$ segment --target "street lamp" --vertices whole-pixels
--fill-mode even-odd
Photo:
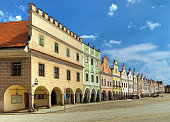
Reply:
[[[38,79],[36,77],[34,84],[34,85],[38,85]]]

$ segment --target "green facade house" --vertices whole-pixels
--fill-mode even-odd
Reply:
[[[83,51],[83,67],[84,65],[83,74],[83,83],[84,103],[93,102],[97,102],[101,101],[101,92],[100,88],[101,90],[100,83],[100,62],[101,64],[100,55],[100,50],[96,50],[93,45],[93,47],[90,47],[88,42],[88,45],[84,43],[82,44],[83,48],[82,47]]]

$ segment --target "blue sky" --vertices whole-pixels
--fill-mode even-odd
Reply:
[[[127,72],[129,67],[130,69],[136,68],[137,73],[143,73],[147,78],[151,78],[155,80],[163,80],[165,84],[170,83],[170,16],[170,0],[47,0],[0,0],[0,21],[2,21],[2,15],[4,21],[27,20],[28,16],[27,12],[28,8],[28,3],[33,3],[54,18],[78,35],[82,37],[85,43],[89,42],[92,47],[94,44],[96,49],[100,48],[102,56],[107,56],[111,67],[114,60],[117,59],[119,63],[119,70],[121,70],[122,64],[124,61]]]

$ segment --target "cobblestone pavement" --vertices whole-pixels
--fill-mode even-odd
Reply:
[[[112,101],[97,103],[92,104],[74,105],[76,106],[72,105],[66,109],[65,113],[60,109],[57,110],[56,108],[40,110],[38,112],[32,113],[16,113],[8,114],[10,113],[1,114],[0,117],[0,121],[13,121],[11,122],[18,121],[27,121],[25,122],[39,121],[44,122],[49,121],[53,122],[54,121],[73,121],[71,122],[80,121],[107,121],[114,122],[112,121],[119,122],[132,122],[165,122],[169,122],[170,120],[170,96],[169,94],[165,94],[164,93],[163,98],[157,97],[159,98],[144,98],[139,100],[135,100],[127,101],[128,100],[120,101]]]

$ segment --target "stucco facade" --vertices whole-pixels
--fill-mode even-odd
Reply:
[[[139,73],[137,77],[138,83],[138,97],[141,98],[142,91],[141,90],[141,77]]]
[[[37,7],[33,4],[29,4],[27,30],[28,39],[26,35],[26,40],[28,40],[25,44],[25,46],[13,48],[8,47],[0,50],[1,54],[8,52],[5,56],[0,54],[0,63],[1,67],[5,67],[0,69],[1,74],[0,77],[0,82],[2,86],[0,104],[0,111],[8,111],[22,109],[27,109],[31,110],[34,106],[38,107],[41,106],[45,106],[49,108],[53,105],[59,104],[63,106],[65,101],[66,104],[79,102],[79,103],[83,102],[83,61],[82,54],[83,56],[82,45],[82,39],[64,26],[60,23],[59,23],[47,14]],[[21,71],[18,76],[11,76],[11,70],[18,74],[18,67],[20,67]],[[66,99],[64,100],[64,92],[66,92]],[[12,70],[12,65],[18,65],[16,66]],[[22,37],[24,35],[17,35]],[[22,40],[19,41],[22,42]]]
[[[122,90],[121,88],[122,94],[122,98],[124,99],[128,99],[128,90],[129,86],[127,73],[126,72],[125,66],[123,63],[122,67],[122,71],[120,73],[121,80],[122,88],[121,86]]]
[[[128,77],[128,82],[129,86],[128,89],[128,94],[129,98],[133,98],[133,93],[134,89],[133,91],[134,87],[133,82],[133,78],[130,67],[127,75]]]
[[[110,67],[108,63],[108,59],[107,57],[103,57],[102,60],[101,67],[100,65],[101,79],[101,92],[102,92],[101,96],[101,100],[103,101],[108,100],[112,100],[113,98],[113,93],[112,89],[113,89],[112,77],[112,73]]]
[[[134,67],[133,78],[133,82],[134,88],[133,86],[134,90],[133,88],[133,94],[134,98],[137,98],[138,94],[138,85],[136,72]]]
[[[112,89],[113,93],[113,99],[115,100],[119,99],[117,100],[121,99],[121,86],[120,73],[118,69],[118,64],[117,60],[114,60],[112,71],[113,79],[113,91]]]
[[[89,44],[87,46],[84,42],[82,45],[83,51],[83,67],[84,65],[83,74],[83,84],[84,98],[84,102],[93,102],[97,101],[97,102],[101,101],[101,97],[100,93],[101,95],[100,86],[100,61],[101,63],[100,58],[100,51],[95,49],[94,47],[90,47]]]

